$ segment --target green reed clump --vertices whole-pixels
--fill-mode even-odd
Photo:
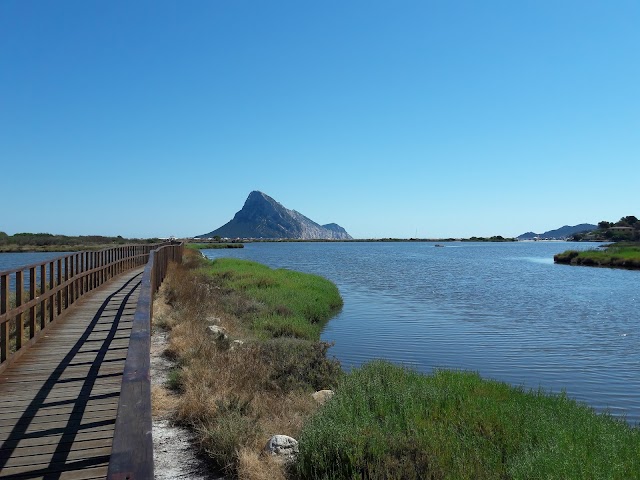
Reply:
[[[589,250],[581,251],[569,250],[554,256],[554,261],[558,263],[588,266],[616,267],[621,268],[636,269],[640,269],[640,244],[636,243],[617,243],[608,246],[605,250]]]
[[[426,375],[381,361],[375,361],[351,372],[340,381],[334,397],[304,426],[300,439],[300,454],[294,469],[297,477],[316,479],[349,479],[356,478],[379,479],[401,478],[460,479],[526,479],[533,478],[582,479],[587,478],[610,479],[640,478],[640,431],[607,415],[597,415],[588,407],[561,395],[549,395],[542,391],[527,392],[500,382],[482,379],[475,373],[442,370]]]
[[[342,306],[342,299],[336,286],[331,282],[319,276],[283,269],[272,269],[259,263],[243,260],[225,258],[216,260],[202,270],[221,288],[238,293],[227,306],[236,315],[249,321],[254,332],[260,338],[292,337],[313,340],[319,339],[321,328]]]

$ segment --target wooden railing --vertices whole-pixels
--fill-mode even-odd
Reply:
[[[66,310],[85,294],[97,288],[116,275],[133,268],[144,265],[148,262],[150,252],[172,242],[166,242],[161,244],[149,245],[133,245],[121,246],[99,251],[85,251],[63,256],[44,262],[6,271],[0,272],[0,372],[19,357],[27,347],[34,343],[48,326],[64,314]]]
[[[151,253],[143,274],[140,292],[134,317],[123,377],[107,478],[113,480],[153,480],[154,476],[151,408],[150,362],[150,340],[153,311],[153,296],[164,279],[169,262],[181,262],[183,251],[183,244],[179,243],[161,247]]]

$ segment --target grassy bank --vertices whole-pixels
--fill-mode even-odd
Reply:
[[[298,437],[304,421],[318,406],[311,396],[314,391],[333,387],[342,374],[339,363],[326,357],[328,345],[318,341],[320,328],[343,304],[335,285],[319,277],[283,270],[274,270],[253,262],[225,259],[206,261],[194,250],[187,250],[183,266],[172,266],[155,305],[155,325],[169,330],[169,346],[165,354],[177,363],[167,385],[174,393],[156,386],[153,393],[154,408],[169,409],[173,420],[196,431],[199,448],[221,471],[247,479],[272,479],[285,478],[284,466],[261,453],[268,439],[275,433]],[[208,328],[212,325],[222,327],[227,335],[214,334]]]
[[[321,277],[283,269],[274,270],[260,263],[234,259],[218,259],[204,269],[206,274],[220,283],[222,288],[228,289],[251,300],[252,312],[247,316],[245,324],[256,336],[262,339],[281,337],[291,337],[317,341],[323,324],[335,314],[342,305],[342,300],[337,288],[329,281]],[[236,308],[235,303],[224,308],[228,311]]]
[[[580,251],[570,250],[554,256],[554,261],[557,263],[575,265],[607,267],[633,269],[640,269],[640,243],[615,243],[602,250],[590,250]]]
[[[300,478],[329,479],[367,478],[372,479],[404,478],[465,479],[489,478],[502,479],[556,478],[560,479],[609,478],[625,479],[640,478],[640,431],[607,416],[593,414],[592,410],[563,396],[547,395],[541,392],[530,393],[499,382],[484,380],[474,373],[443,371],[427,376],[384,362],[374,362],[350,373],[340,383],[333,398],[305,425],[300,440],[300,454],[296,469]]]

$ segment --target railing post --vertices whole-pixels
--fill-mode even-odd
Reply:
[[[15,318],[15,343],[16,351],[21,349],[24,333],[24,317],[23,313],[18,313]],[[15,273],[15,298],[16,308],[23,304],[24,284],[23,271],[20,270]]]
[[[57,280],[57,286],[59,287],[62,283],[62,260],[58,258],[57,263],[57,276],[56,274]],[[62,291],[58,289],[57,296],[57,315],[60,315],[62,311]]]
[[[0,361],[3,362],[7,360],[9,351],[9,322],[5,320],[0,326]],[[4,314],[8,311],[9,291],[9,283],[8,275],[5,274],[0,277],[0,314]]]
[[[85,271],[88,272],[91,270],[91,252],[86,252],[85,255]],[[86,287],[85,292],[89,292],[91,290],[92,274],[88,273],[85,277],[86,279]]]
[[[29,300],[31,301],[35,300],[36,296],[36,268],[32,266],[29,270]],[[34,338],[36,331],[36,308],[35,303],[29,310],[29,338]]]
[[[49,263],[49,290],[53,290],[55,286],[55,278],[54,263],[53,261]],[[56,309],[55,304],[55,296],[51,295],[49,298],[49,322],[53,321],[55,317],[55,313]]]
[[[64,301],[63,305],[66,309],[69,305],[69,284],[68,286],[67,282],[69,279],[69,257],[67,256],[68,257],[64,257],[64,277],[63,275],[65,285],[64,290],[64,296],[63,294]]]
[[[108,255],[107,253],[108,260],[107,262],[109,266],[107,271],[109,279],[113,278],[114,274],[113,269],[114,269],[113,260],[113,248],[112,248],[108,250]]]
[[[46,291],[46,264],[42,264],[40,267],[40,295],[42,296],[42,300],[40,302],[40,330],[44,329],[46,324],[46,299],[45,295]]]
[[[74,274],[75,279],[74,282],[74,287],[75,295],[74,302],[79,299],[81,295],[80,290],[80,282],[78,276],[80,273],[80,254],[75,254],[75,258],[74,261],[75,265]]]
[[[92,273],[90,275],[91,283],[90,290],[91,290],[95,289],[97,280],[95,268],[96,268],[96,252],[91,252],[90,257],[90,261]]]
[[[98,251],[97,254],[97,268],[98,266],[97,275],[97,287],[101,286],[103,282],[103,272],[102,268],[103,264],[102,257],[102,252]]]

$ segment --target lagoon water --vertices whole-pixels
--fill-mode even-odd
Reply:
[[[16,269],[40,263],[67,255],[71,252],[17,252],[15,253],[0,253],[0,272]],[[12,274],[9,284],[11,290],[15,290],[15,278]],[[24,274],[25,288],[28,288],[29,283],[28,270]],[[36,282],[39,284],[40,278],[40,270],[36,269]]]
[[[15,253],[0,253],[0,272],[12,269],[47,261],[56,258],[67,255],[69,252],[19,252]]]
[[[595,244],[570,244],[561,242],[477,243],[446,243],[444,248],[435,248],[433,243],[373,243],[249,243],[244,249],[208,250],[202,251],[208,258],[233,257],[255,260],[275,268],[288,268],[325,276],[337,284],[344,299],[344,309],[325,326],[322,339],[335,343],[331,351],[347,369],[374,358],[383,358],[427,372],[440,367],[478,371],[480,375],[535,389],[540,388],[557,393],[563,390],[571,397],[614,415],[624,417],[632,424],[640,423],[640,271],[633,271],[554,265],[553,255],[569,248],[595,248]]]

